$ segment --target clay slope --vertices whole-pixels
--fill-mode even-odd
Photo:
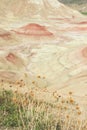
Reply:
[[[3,20],[4,20],[5,17],[5,20],[10,21],[12,19],[16,21],[16,20],[21,19],[23,20],[26,19],[30,20],[30,18],[43,18],[41,19],[56,18],[63,17],[67,18],[71,18],[76,16],[77,17],[81,17],[80,13],[78,13],[78,12],[71,9],[65,6],[56,0],[52,1],[54,0],[37,0],[39,1],[33,0],[18,0],[20,1],[14,0],[15,1],[9,0],[1,0],[0,3],[0,19]]]
[[[15,32],[18,32],[16,33],[21,34],[33,36],[52,36],[53,34],[47,30],[44,26],[41,26],[37,24],[32,24],[34,23],[27,25],[18,29],[19,30],[15,30]]]

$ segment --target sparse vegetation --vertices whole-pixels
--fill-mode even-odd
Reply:
[[[59,1],[64,3],[65,4],[80,4],[80,5],[87,2],[86,0],[59,0]]]
[[[77,10],[83,14],[86,14],[87,10],[87,0],[59,0],[59,1],[68,6],[76,10]]]
[[[21,94],[17,91],[13,92],[4,90],[0,92],[0,128],[14,128],[20,130],[86,130],[87,128],[87,121],[85,120],[82,121],[81,117],[80,117],[82,114],[82,112],[79,106],[75,101],[72,95],[72,91],[71,93],[70,91],[68,97],[64,97],[59,95],[57,91],[56,91],[52,93],[52,97],[54,98],[54,103],[44,101],[35,99],[33,90],[28,92],[29,93]]]
[[[87,12],[82,12],[83,15],[87,15]]]

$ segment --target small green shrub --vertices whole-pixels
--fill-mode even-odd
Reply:
[[[87,12],[80,12],[84,15],[87,15]]]

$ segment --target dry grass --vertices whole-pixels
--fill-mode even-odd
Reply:
[[[3,129],[3,127],[8,128],[8,130],[12,129],[25,130],[87,130],[87,117],[83,118],[83,112],[80,106],[76,102],[73,96],[73,92],[69,92],[67,96],[64,96],[59,93],[56,91],[52,92],[51,95],[51,96],[53,100],[47,101],[42,99],[38,99],[36,95],[38,93],[37,91],[44,93],[48,91],[45,87],[44,89],[38,88],[37,86],[33,88],[30,88],[27,92],[23,93],[19,93],[19,92],[17,89],[15,92],[11,91],[6,91],[8,90],[3,89],[0,94],[0,105],[1,103],[0,110],[0,125]],[[34,84],[36,83],[34,82],[33,82]],[[40,78],[39,76],[38,78]],[[22,82],[23,84],[23,81]],[[49,95],[49,92],[48,93]]]
[[[87,121],[81,119],[82,115],[82,114],[81,110],[79,106],[74,100],[71,92],[69,93],[68,98],[66,97],[67,98],[58,95],[55,91],[52,95],[55,100],[55,102],[53,103],[48,103],[44,101],[38,100],[34,98],[34,92],[32,91],[28,93],[22,94],[21,94],[16,91],[15,93],[9,92],[4,90],[2,93],[3,97],[2,99],[0,96],[0,103],[3,104],[2,102],[4,101],[5,102],[3,106],[4,108],[0,108],[0,112],[1,111],[3,110],[2,114],[4,114],[4,116],[0,117],[2,119],[7,117],[10,116],[11,118],[5,120],[7,121],[3,123],[0,121],[2,126],[4,125],[7,127],[17,127],[21,130],[23,129],[24,130],[86,130],[87,128]],[[12,107],[9,110],[8,105]],[[12,115],[8,113],[12,111]],[[15,111],[15,119],[13,114]],[[11,115],[14,118],[12,119]],[[2,105],[0,106],[2,107]],[[12,123],[13,121],[13,125]]]

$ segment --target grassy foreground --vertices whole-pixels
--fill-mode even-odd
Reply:
[[[14,93],[11,91],[2,90],[0,93],[0,128],[3,128],[1,130],[6,130],[6,128],[9,130],[87,130],[87,121],[86,119],[84,120],[81,119],[82,114],[81,110],[79,106],[75,101],[72,95],[72,91],[71,93],[70,91],[68,97],[64,97],[59,95],[57,92],[53,92],[52,95],[54,99],[54,103],[48,103],[44,101],[40,100],[38,100],[35,98],[34,97],[34,92],[32,91],[28,92],[30,93],[21,94],[16,91]]]

